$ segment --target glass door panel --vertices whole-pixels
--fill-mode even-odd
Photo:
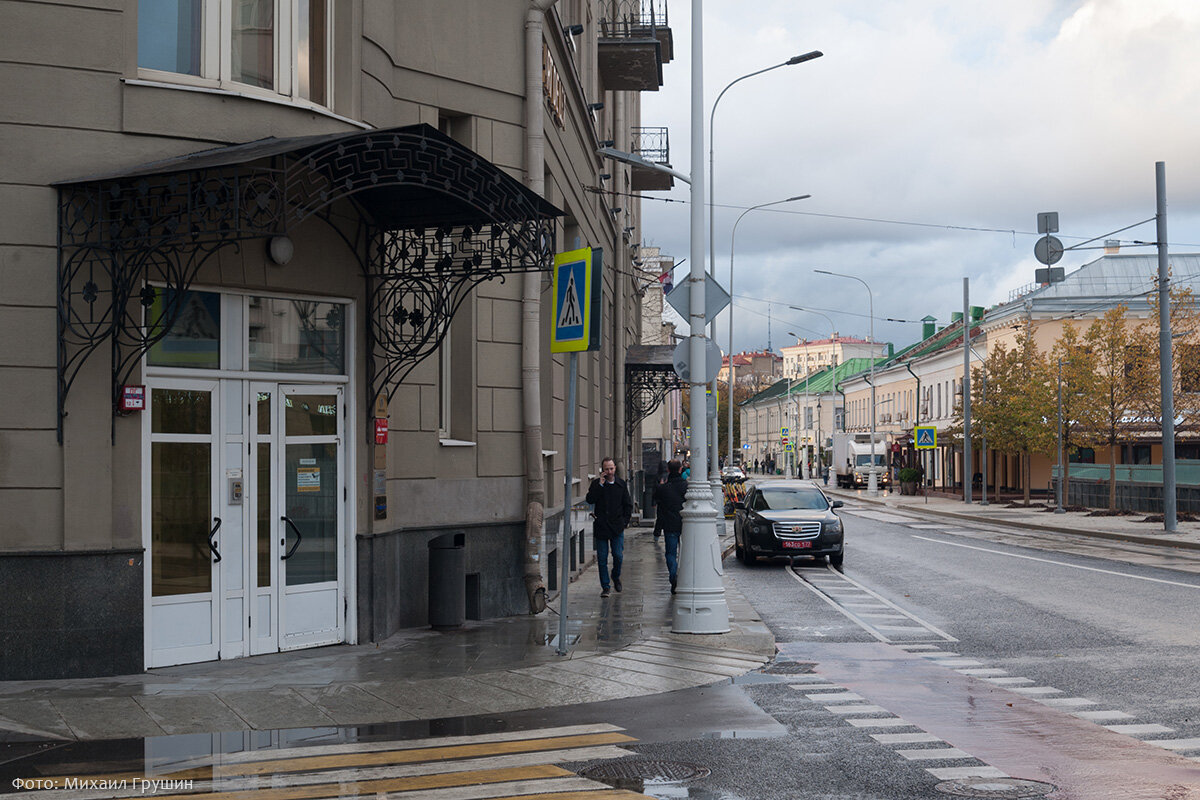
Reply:
[[[151,489],[152,521],[151,527],[152,595],[156,597],[212,592],[213,583],[213,558],[209,537],[214,522],[211,514],[212,446],[205,443],[153,442],[151,446]]]
[[[215,381],[201,382],[163,379],[148,382],[149,406],[144,422],[148,449],[144,456],[148,465],[142,539],[147,550],[147,665],[152,667],[217,659],[221,644],[219,623],[221,574],[222,523],[217,486],[218,385]]]
[[[286,514],[293,524],[288,526],[288,546],[291,551],[286,568],[288,586],[336,581],[338,577],[338,531],[340,515],[337,442],[286,445]]]
[[[276,480],[282,503],[278,524],[282,586],[280,650],[343,641],[344,637],[344,582],[341,554],[344,545],[345,483],[343,471],[342,389],[316,386],[279,386],[279,413],[283,423],[283,438]]]

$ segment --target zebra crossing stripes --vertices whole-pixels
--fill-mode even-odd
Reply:
[[[160,800],[211,798],[222,800],[311,800],[345,796],[390,796],[398,792],[435,800],[467,800],[471,798],[510,798],[549,795],[558,800],[600,800],[647,797],[578,776],[558,764],[616,759],[632,754],[619,746],[636,741],[614,725],[580,725],[481,735],[246,751],[190,760],[185,768],[155,775],[156,780],[190,781],[185,794],[155,793]],[[102,788],[70,792],[71,800],[111,800],[141,796],[137,782],[130,780],[126,789],[116,774],[54,777],[56,789],[22,793],[23,798],[51,799],[67,796],[61,790],[81,780],[101,782]]]

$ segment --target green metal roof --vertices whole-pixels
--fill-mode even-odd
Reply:
[[[851,377],[870,370],[871,358],[854,358],[832,367],[827,367],[810,375],[806,384],[805,379],[792,379],[791,390],[792,395],[828,393],[835,389],[835,381],[839,385]],[[789,380],[783,379],[745,401],[740,405],[751,405],[760,402],[774,400],[788,395]],[[874,360],[877,367],[889,359],[880,357]]]

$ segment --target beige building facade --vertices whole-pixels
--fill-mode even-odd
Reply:
[[[0,326],[9,345],[0,380],[16,394],[0,425],[0,581],[6,586],[1,680],[131,673],[157,666],[382,639],[402,628],[529,612],[545,601],[546,566],[556,555],[544,536],[565,503],[566,358],[549,353],[555,306],[550,280],[555,252],[603,249],[599,347],[579,358],[575,496],[606,454],[626,460],[625,349],[639,340],[642,323],[632,265],[641,231],[636,173],[595,153],[601,143],[637,150],[641,129],[639,92],[658,89],[672,44],[664,9],[648,19],[637,4],[571,0],[500,0],[461,7],[435,0],[176,0],[160,3],[106,0],[88,3],[0,2],[0,69],[9,94],[0,115],[0,193],[9,212],[0,224]],[[449,608],[430,606],[448,585]]]
[[[783,358],[782,367],[782,377],[802,378],[807,374],[846,362],[851,359],[860,358],[878,358],[888,355],[888,344],[850,337],[843,337],[834,332],[830,338],[815,340],[799,339],[796,344],[779,348]]]

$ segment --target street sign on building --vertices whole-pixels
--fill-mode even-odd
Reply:
[[[599,248],[584,248],[555,255],[553,287],[555,321],[552,331],[551,352],[580,352],[600,349],[602,266],[603,249]]]
[[[936,427],[930,426],[925,427],[914,427],[914,440],[915,448],[919,450],[924,449],[936,449],[936,445],[937,431]]]

